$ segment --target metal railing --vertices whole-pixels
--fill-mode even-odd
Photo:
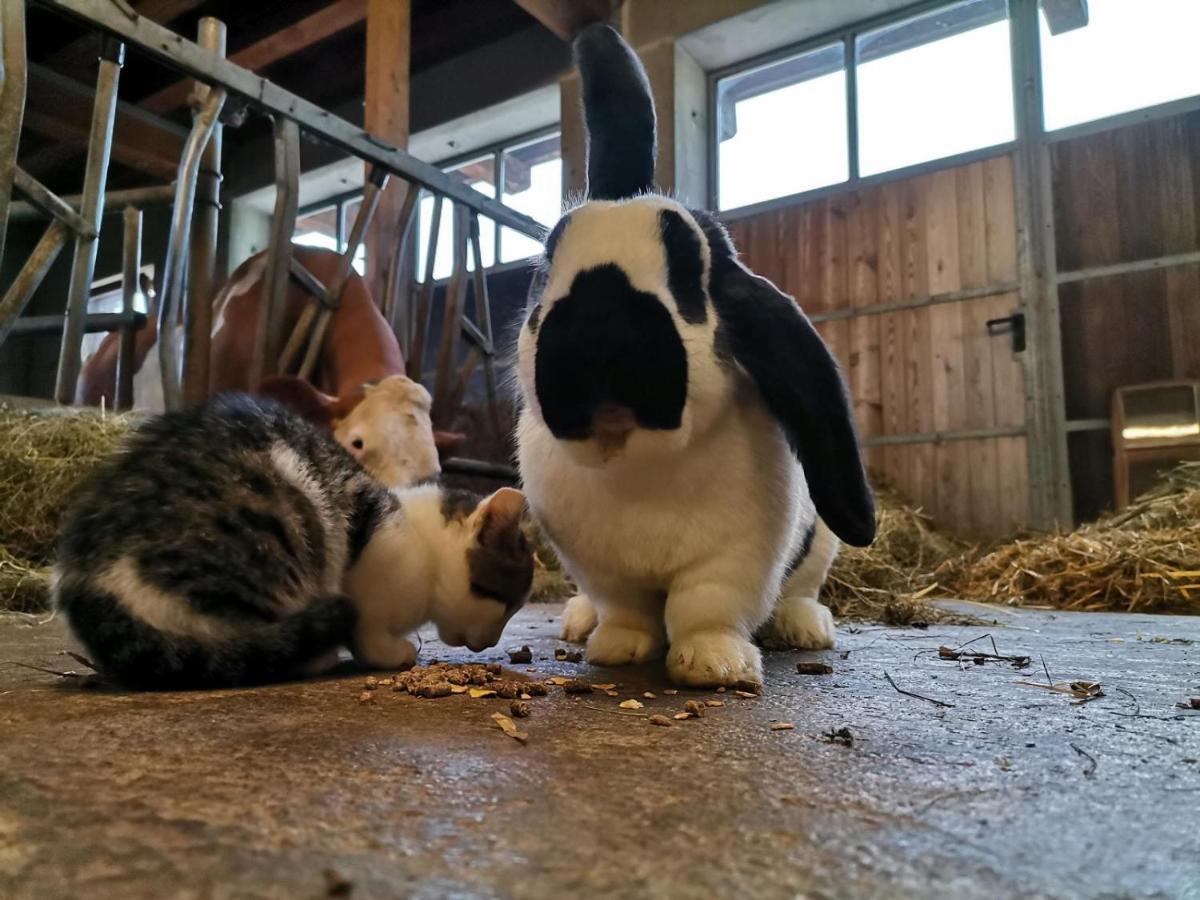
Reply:
[[[73,204],[59,199],[16,168],[16,145],[24,102],[24,3],[4,3],[2,13],[4,80],[0,84],[0,246],[10,212],[11,181],[31,202],[11,206],[12,215],[25,218],[38,213],[53,216],[47,232],[0,304],[0,344],[70,235],[75,234],[76,253],[63,328],[56,393],[59,402],[71,403],[79,373],[80,340],[89,326],[86,305],[105,206],[104,180],[110,155],[117,84],[125,45],[195,79],[194,116],[173,189],[172,228],[159,296],[159,350],[168,409],[202,400],[207,394],[211,297],[196,293],[211,282],[193,272],[198,256],[203,271],[212,259],[211,222],[192,230],[195,200],[216,209],[220,154],[214,147],[224,109],[253,109],[274,119],[277,203],[274,210],[263,306],[252,365],[252,379],[291,371],[308,378],[316,366],[329,322],[337,309],[357,253],[390,175],[408,183],[385,297],[377,298],[404,351],[410,376],[419,377],[430,330],[438,225],[447,203],[454,221],[454,272],[447,290],[435,385],[435,420],[446,424],[463,397],[467,381],[482,361],[492,422],[500,430],[493,334],[479,239],[480,215],[541,242],[546,231],[539,223],[261,77],[224,59],[224,27],[214,20],[202,20],[199,44],[185,39],[113,0],[28,0],[105,34],[83,193]],[[292,256],[291,239],[295,227],[301,133],[355,156],[371,167],[355,222],[335,276],[325,285]],[[420,191],[435,196],[425,282],[418,286],[406,260]],[[310,293],[309,301],[286,341],[282,333],[285,295],[292,280]],[[182,309],[185,359],[179,360],[172,329]],[[126,260],[131,259],[133,234],[140,232],[126,216]],[[475,292],[476,322],[464,315],[468,287]],[[455,370],[462,335],[471,344],[463,363]],[[129,329],[136,325],[131,306],[121,314]],[[163,188],[150,188],[144,198],[162,198]]]

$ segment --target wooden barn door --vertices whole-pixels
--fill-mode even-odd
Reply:
[[[945,528],[980,537],[1000,536],[1029,524],[1023,357],[1011,318],[1018,309],[1017,258],[1012,159],[1004,156],[761,213],[729,223],[730,229],[746,263],[796,298],[839,359],[848,380],[870,468],[906,494]]]

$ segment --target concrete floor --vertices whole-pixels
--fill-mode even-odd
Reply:
[[[1151,639],[1200,639],[1197,619],[998,611],[999,628],[842,629],[838,652],[769,654],[765,697],[723,696],[728,705],[666,729],[617,711],[618,700],[602,695],[536,697],[525,746],[501,734],[489,717],[508,702],[457,697],[424,701],[386,690],[361,704],[361,675],[240,692],[138,695],[100,690],[11,664],[20,661],[57,668],[78,667],[57,652],[69,645],[61,625],[12,616],[0,623],[0,789],[0,898],[325,897],[327,869],[351,883],[352,897],[1008,897],[1200,897],[1200,716],[1174,707],[1183,698],[1200,695],[1200,646]],[[561,674],[619,683],[623,698],[654,691],[643,712],[675,712],[690,695],[666,696],[662,669],[604,670],[552,660],[558,607],[527,608],[513,623],[503,646],[531,644],[539,677]],[[1002,653],[1032,653],[1035,666],[1023,673],[1003,664],[960,666],[924,652],[966,640],[991,630]],[[1044,680],[1040,655],[1056,680],[1099,680],[1107,696],[1077,707],[1070,697],[1016,684],[1016,679]],[[797,659],[830,661],[832,676],[797,675]],[[948,708],[896,693],[884,672],[901,688],[954,704]],[[466,659],[429,641],[424,658]],[[846,726],[854,746],[829,742],[826,733]],[[794,731],[771,731],[776,720],[793,723]]]

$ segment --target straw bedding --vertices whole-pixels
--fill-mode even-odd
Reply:
[[[937,597],[1091,610],[1200,613],[1200,462],[1179,466],[1127,510],[1065,534],[1022,536],[981,550],[935,529],[930,519],[895,490],[882,486],[878,496],[878,538],[870,549],[845,548],[835,564],[822,597],[840,618],[877,620],[892,624],[947,621],[949,614],[927,601]],[[94,465],[112,452],[135,421],[132,417],[73,410],[17,410],[0,405],[0,609],[43,609],[46,598],[46,574],[62,514],[73,489]],[[534,599],[558,601],[574,591],[548,543],[531,523],[528,534],[537,554]]]

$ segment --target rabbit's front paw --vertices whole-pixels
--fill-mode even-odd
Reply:
[[[789,647],[797,649],[832,649],[836,643],[836,629],[834,619],[829,609],[812,598],[790,599],[784,598],[780,603],[768,628],[771,637]]]
[[[660,635],[635,627],[602,622],[593,631],[587,645],[587,659],[590,664],[605,666],[615,666],[644,662],[657,656],[661,653],[663,642]]]
[[[595,606],[587,595],[577,594],[567,601],[563,611],[560,639],[572,643],[585,643],[589,635],[596,627],[598,621]]]
[[[685,636],[673,643],[667,659],[668,674],[677,683],[697,687],[730,686],[740,682],[762,683],[761,657],[757,648],[742,635],[732,630],[698,632]]]

